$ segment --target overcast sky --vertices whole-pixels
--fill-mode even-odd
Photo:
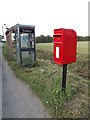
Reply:
[[[42,34],[45,35],[51,35],[52,37],[54,29],[59,28],[67,28],[74,29],[77,33],[78,36],[87,36],[88,34],[88,1],[90,0],[0,0],[0,34],[2,34],[2,25],[5,24],[7,24],[9,28],[10,27],[18,23],[20,24],[31,25],[35,25],[36,29],[36,36],[38,36]]]

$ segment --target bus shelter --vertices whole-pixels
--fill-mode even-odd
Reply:
[[[36,60],[36,47],[35,32],[35,26],[29,25],[24,25],[16,24],[16,25],[8,29],[6,32],[7,48],[8,54],[11,56],[13,56],[13,51],[12,36],[13,32],[15,35],[15,42],[16,56],[17,62],[19,62],[23,65],[28,65],[34,63]]]

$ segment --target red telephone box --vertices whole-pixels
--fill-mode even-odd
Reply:
[[[76,61],[76,53],[77,41],[77,37],[76,32],[72,29],[66,29],[62,28],[60,29],[54,29],[54,36],[53,34],[54,40],[54,62],[61,65],[72,63]]]

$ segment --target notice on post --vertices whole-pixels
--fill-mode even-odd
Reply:
[[[56,58],[59,58],[59,47],[56,47]]]

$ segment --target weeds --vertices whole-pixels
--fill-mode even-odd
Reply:
[[[14,71],[17,77],[18,77],[27,84],[28,84],[34,93],[39,96],[43,103],[50,111],[51,115],[55,118],[55,117],[60,118],[65,118],[76,117],[76,118],[80,117],[84,117],[87,116],[86,108],[83,109],[82,105],[80,104],[79,108],[76,114],[76,110],[73,110],[77,107],[75,105],[76,103],[73,104],[73,103],[80,94],[86,94],[87,92],[87,82],[81,75],[80,77],[76,70],[78,70],[77,66],[74,67],[76,68],[72,68],[72,71],[70,69],[70,65],[67,75],[67,82],[66,91],[61,91],[62,87],[62,67],[58,65],[53,63],[52,58],[52,54],[49,52],[41,50],[37,50],[37,60],[34,67],[33,66],[25,67],[24,67],[17,63],[15,59],[14,59],[9,56],[8,56],[5,46],[3,52],[3,53],[9,64]],[[82,64],[81,67],[83,66],[83,63],[80,63],[82,59],[80,61],[78,57],[78,59],[79,63],[80,64],[76,63],[77,65]],[[75,65],[73,63],[72,67]],[[68,103],[72,102],[71,103],[71,104]],[[82,100],[81,97],[80,99]],[[70,106],[72,105],[73,107]],[[71,108],[71,113],[70,111]],[[79,111],[79,115],[78,113]],[[82,115],[83,112],[83,116]]]

